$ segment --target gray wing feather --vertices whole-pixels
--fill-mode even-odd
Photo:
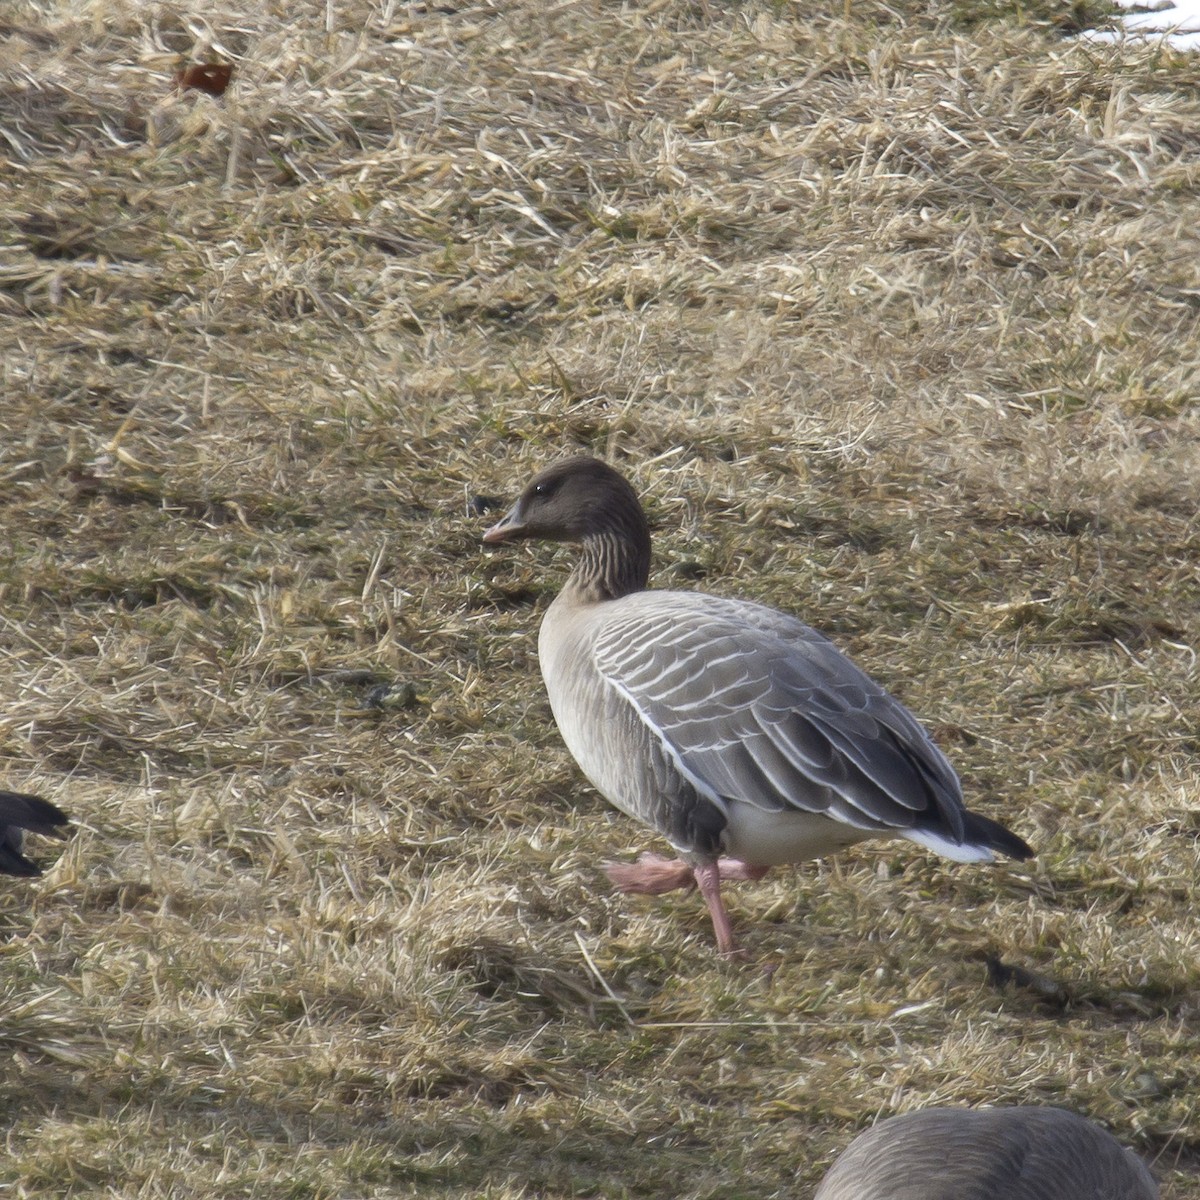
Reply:
[[[817,632],[784,614],[749,603],[683,593],[643,593],[644,601],[611,618],[594,643],[594,661],[602,676],[628,697],[672,760],[721,799],[745,801],[769,812],[791,809],[824,814],[862,829],[885,830],[931,824],[961,841],[964,835],[961,793],[956,774],[914,717]]]

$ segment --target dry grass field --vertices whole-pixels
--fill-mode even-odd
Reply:
[[[0,681],[0,786],[47,795],[79,822],[69,844],[31,843],[43,880],[0,880],[0,1191],[15,1197],[807,1197],[837,1151],[877,1117],[936,1103],[1056,1103],[1090,1114],[1147,1157],[1173,1200],[1200,1199],[1200,60],[1150,48],[1108,50],[1070,41],[1086,9],[1045,0],[807,3],[720,0],[270,3],[10,0],[0,15]],[[655,583],[765,600],[817,624],[925,719],[960,771],[970,806],[1007,822],[1040,851],[1030,865],[954,866],[905,843],[879,844],[730,890],[731,915],[760,969],[719,960],[701,900],[612,896],[599,866],[661,845],[590,792],[554,731],[535,662],[536,625],[571,561],[565,548],[482,549],[482,495],[507,498],[543,463],[580,450],[605,455],[634,478],[656,527]],[[172,85],[185,61],[235,64],[223,99]]]

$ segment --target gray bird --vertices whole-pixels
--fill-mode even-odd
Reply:
[[[858,1136],[834,1164],[819,1187],[813,1200],[1158,1200],[1158,1189],[1144,1162],[1100,1126],[1072,1112],[1053,1107],[1010,1107],[990,1109],[931,1108],[890,1118]]]
[[[565,742],[590,781],[613,805],[661,833],[680,857],[676,861],[646,854],[635,864],[609,865],[608,876],[622,891],[652,894],[697,885],[708,907],[721,953],[738,950],[719,890],[722,879],[760,879],[770,866],[814,859],[870,837],[903,837],[956,861],[992,861],[995,851],[1023,860],[1034,851],[1000,823],[966,810],[955,771],[916,719],[823,636],[791,616],[758,604],[692,592],[647,590],[651,536],[644,512],[629,482],[602,461],[582,456],[557,463],[534,477],[510,512],[483,534],[486,544],[534,538],[581,544],[575,568],[542,622],[538,654],[553,713]]]
[[[68,835],[69,819],[56,805],[34,796],[0,790],[0,873],[32,878],[42,874],[42,869],[23,855],[25,831],[62,839]]]

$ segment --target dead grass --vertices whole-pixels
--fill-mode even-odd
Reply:
[[[1198,860],[1200,381],[1200,64],[1164,50],[1107,50],[1063,40],[1088,14],[1078,7],[933,4],[916,16],[871,0],[822,9],[786,4],[184,5],[49,0],[11,7],[0,44],[0,494],[7,534],[0,556],[3,784],[44,793],[79,817],[79,832],[41,883],[0,890],[6,1186],[17,1196],[804,1196],[852,1134],[878,1116],[935,1103],[1058,1102],[1095,1116],[1152,1159],[1174,1198],[1200,1197]],[[750,596],[805,614],[926,716],[963,774],[972,806],[1004,816],[1041,851],[1032,868],[962,869],[886,845],[741,889],[733,912],[768,977],[719,963],[695,897],[646,902],[605,893],[597,864],[648,847],[646,836],[587,792],[550,724],[534,661],[534,629],[566,556],[481,553],[472,495],[506,495],[547,458],[579,448],[612,456],[636,478],[657,525],[657,582]],[[214,58],[237,67],[225,100],[171,90],[177,63]]]

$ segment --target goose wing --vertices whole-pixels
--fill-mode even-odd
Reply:
[[[770,813],[794,810],[823,814],[857,828],[879,831],[930,826],[961,842],[965,832],[960,785],[952,768],[913,716],[820,634],[792,618],[759,605],[687,593],[644,593],[611,617],[594,641],[594,662],[602,678],[632,706],[669,761],[697,792],[719,807],[729,800],[743,801]]]

